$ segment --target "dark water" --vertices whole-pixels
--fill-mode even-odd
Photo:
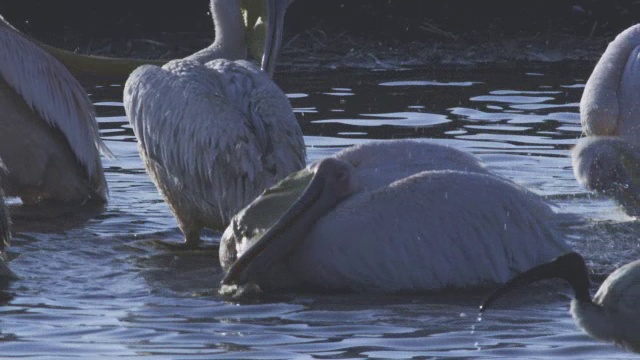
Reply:
[[[112,199],[104,213],[80,226],[64,229],[48,224],[19,225],[10,253],[12,269],[21,277],[0,295],[0,357],[67,358],[133,357],[227,359],[334,358],[633,358],[630,354],[604,343],[595,342],[576,327],[568,314],[569,292],[564,286],[545,284],[512,295],[478,321],[477,308],[485,292],[388,295],[334,294],[278,294],[239,304],[223,300],[216,293],[221,274],[214,245],[219,235],[211,233],[207,240],[209,251],[173,253],[156,244],[155,240],[181,240],[175,221],[144,171],[121,102],[122,85],[90,87],[104,138],[117,158],[104,161]],[[480,157],[491,170],[549,198],[561,213],[578,213],[586,222],[570,230],[570,241],[586,256],[596,273],[603,274],[639,255],[637,236],[639,226],[608,200],[591,196],[578,186],[572,174],[568,152],[580,134],[578,103],[589,70],[548,69],[544,70],[440,72],[417,70],[388,72],[360,71],[283,74],[276,80],[289,95],[304,134],[311,162],[351,145],[372,139],[422,138],[464,149]]]

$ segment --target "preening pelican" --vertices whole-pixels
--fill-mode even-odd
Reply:
[[[202,227],[224,230],[233,215],[267,188],[290,173],[305,166],[305,151],[302,133],[286,96],[270,79],[268,74],[243,59],[247,56],[246,31],[253,31],[252,24],[243,22],[239,0],[211,0],[211,11],[215,26],[215,40],[212,45],[184,59],[170,62],[163,67],[143,66],[134,71],[126,82],[124,93],[125,110],[138,140],[139,151],[149,175],[173,211],[189,247],[197,245]],[[272,72],[279,47],[287,0],[267,0],[267,25],[263,67]]]
[[[0,156],[8,171],[0,180],[7,196],[19,196],[25,204],[59,203],[72,204],[84,204],[88,202],[106,202],[108,193],[100,158],[100,151],[109,152],[100,139],[92,103],[83,88],[62,64],[52,56],[27,38],[0,17],[0,107],[3,111],[0,117]]]
[[[305,289],[372,291],[412,291],[470,287],[504,282],[516,274],[568,251],[568,247],[556,228],[557,216],[540,197],[486,171],[473,156],[455,149],[414,140],[370,142],[344,150],[292,175],[265,193],[236,215],[222,237],[220,248],[220,261],[226,273],[221,291],[233,290],[234,285],[257,284],[262,290]]]
[[[587,189],[608,195],[618,201],[629,215],[636,216],[640,214],[640,194],[638,169],[640,166],[637,140],[640,135],[640,101],[637,96],[640,92],[640,25],[635,25],[620,33],[609,45],[595,67],[585,86],[580,105],[580,114],[583,131],[587,136],[579,140],[572,152],[572,161],[575,176],[579,183]]]
[[[485,310],[496,300],[507,292],[518,287],[540,280],[558,278],[566,280],[571,285],[576,297],[571,301],[571,314],[578,325],[589,335],[600,340],[612,342],[635,352],[640,352],[640,285],[640,260],[634,261],[619,268],[609,275],[600,287],[592,300],[589,291],[590,284],[588,271],[583,257],[576,252],[572,252],[561,256],[551,262],[537,266],[513,278],[487,298],[481,307],[481,311]]]

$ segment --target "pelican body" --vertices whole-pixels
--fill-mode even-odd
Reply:
[[[304,167],[306,157],[302,133],[286,96],[271,80],[268,74],[243,59],[247,57],[246,31],[240,8],[240,0],[211,0],[211,11],[214,19],[216,38],[212,45],[184,59],[171,61],[162,67],[144,66],[135,70],[126,82],[124,93],[125,110],[138,140],[140,154],[147,172],[172,210],[189,247],[197,245],[201,228],[224,229],[234,214],[245,206],[265,189],[292,172]],[[287,1],[268,0],[266,47],[263,63],[266,70],[272,71],[280,42],[282,23]]]
[[[67,69],[52,56],[19,32],[0,17],[0,128],[0,156],[8,172],[0,177],[6,195],[20,197],[23,203],[30,205],[48,203],[83,204],[89,202],[103,203],[107,201],[108,192],[100,158],[100,151],[109,152],[100,137],[92,103],[84,90]]]
[[[504,282],[518,273],[566,252],[568,247],[554,225],[554,213],[542,199],[514,184],[491,174],[471,155],[451,148],[413,140],[371,142],[346,149],[289,177],[265,193],[236,215],[222,236],[219,256],[226,274],[222,282],[222,292],[232,292],[237,285],[255,284],[264,290],[301,289],[340,291],[371,291],[378,292],[415,291],[475,287]]]
[[[581,123],[586,136],[618,136],[633,138],[640,134],[640,104],[637,99],[637,95],[640,90],[640,25],[635,25],[620,33],[608,46],[596,65],[585,86],[580,104]]]
[[[640,102],[637,97],[640,92],[640,25],[635,25],[620,33],[609,45],[595,67],[585,86],[580,105],[580,114],[583,131],[586,137],[580,139],[571,154],[575,177],[586,189],[613,197],[630,216],[637,216],[640,212],[640,207],[637,169],[640,165],[637,145],[640,134]]]
[[[490,295],[481,307],[481,311],[485,311],[492,303],[509,291],[536,281],[554,278],[564,279],[570,284],[574,291],[575,297],[571,302],[571,314],[575,321],[584,331],[595,339],[612,342],[635,352],[640,352],[640,304],[638,300],[640,296],[640,260],[629,263],[617,269],[607,277],[598,290],[592,301],[589,291],[590,284],[588,271],[583,257],[572,251],[548,263],[537,266],[511,279],[503,286]]]

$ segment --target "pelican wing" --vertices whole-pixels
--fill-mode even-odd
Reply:
[[[639,320],[638,307],[638,299],[640,296],[640,283],[638,280],[640,277],[640,260],[636,260],[617,269],[606,278],[594,297],[594,302],[601,305],[606,309],[624,314]]]
[[[204,64],[188,60],[174,61],[162,67],[144,66],[133,72],[126,84],[124,98],[126,112],[138,139],[142,154],[157,167],[155,176],[163,178],[162,182],[168,183],[171,191],[179,191],[192,202],[199,203],[203,212],[212,207],[218,208],[226,224],[234,213],[248,203],[277,178],[282,178],[304,166],[305,155],[301,132],[285,94],[262,72],[246,61],[229,61],[221,59]]]
[[[350,163],[357,168],[361,185],[370,191],[420,172],[430,170],[454,170],[484,173],[488,173],[476,158],[469,154],[448,146],[439,145],[416,139],[403,139],[387,141],[373,141],[347,148],[333,155],[333,157]],[[267,190],[244,209],[234,216],[231,224],[222,235],[220,257],[223,267],[228,267],[236,258],[236,253],[242,253],[259,239],[299,197],[309,182],[312,174],[308,168],[292,174]]]
[[[92,104],[85,91],[64,66],[43,50],[29,41],[16,30],[8,26],[0,26],[0,75],[24,100],[35,111],[52,127],[60,131],[66,139],[79,162],[84,166],[89,177],[106,192],[99,155],[100,150],[107,154],[111,154],[100,138]],[[6,21],[0,17],[0,22]]]
[[[488,173],[476,157],[472,155],[449,146],[445,146],[416,139],[402,139],[400,140],[392,140],[372,141],[345,149],[334,155],[335,158],[349,162],[356,168],[362,186],[370,190],[378,188],[420,172],[435,170],[453,170],[469,172]]]
[[[345,201],[317,222],[292,260],[292,267],[303,282],[322,288],[391,291],[404,291],[438,289],[449,287],[464,287],[503,282],[520,272],[551,259],[567,251],[568,247],[552,227],[553,212],[539,197],[495,176],[457,171],[427,171],[398,181],[377,191],[360,193]]]

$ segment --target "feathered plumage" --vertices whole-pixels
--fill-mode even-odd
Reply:
[[[619,202],[627,214],[634,216],[640,215],[640,152],[638,152],[637,140],[640,135],[640,102],[637,97],[640,92],[640,25],[635,25],[620,33],[609,45],[595,67],[585,86],[580,105],[580,114],[583,131],[587,136],[579,140],[571,154],[574,173],[579,183],[587,189],[609,196]]]
[[[162,195],[173,211],[189,246],[197,244],[201,228],[224,229],[234,214],[275,182],[292,172],[301,169],[305,163],[305,151],[302,133],[286,96],[271,80],[267,74],[245,60],[230,61],[247,52],[243,32],[244,27],[239,0],[212,0],[211,7],[216,29],[216,40],[212,46],[182,60],[175,60],[162,67],[144,66],[134,71],[126,82],[124,93],[125,110],[138,140],[140,153],[147,170]]]
[[[4,111],[0,118],[0,156],[8,170],[7,176],[2,179],[7,195],[21,197],[25,203],[36,203],[43,200],[66,202],[83,202],[92,198],[106,201],[107,187],[100,159],[100,151],[109,152],[100,138],[92,104],[85,91],[64,66],[0,18],[0,105]]]
[[[409,140],[366,143],[343,151],[330,158],[338,168],[325,171],[324,160],[303,172],[313,173],[313,179],[307,178],[308,187],[303,195],[269,198],[273,192],[286,193],[288,179],[258,198],[234,219],[223,235],[220,248],[221,263],[228,272],[223,283],[228,285],[249,282],[254,282],[264,289],[299,288],[369,291],[408,291],[441,289],[448,287],[469,287],[504,282],[517,273],[569,251],[557,227],[556,215],[540,197],[512,183],[489,173],[470,155],[448,147]],[[288,211],[271,215],[253,212],[250,208],[281,209],[283,199],[291,206]],[[298,185],[288,189],[299,194],[304,190]],[[326,184],[317,189],[313,184],[317,182]],[[347,187],[349,195],[340,195]],[[310,203],[303,203],[309,193]],[[328,204],[323,211],[318,204]],[[298,198],[293,206],[289,200]]]

